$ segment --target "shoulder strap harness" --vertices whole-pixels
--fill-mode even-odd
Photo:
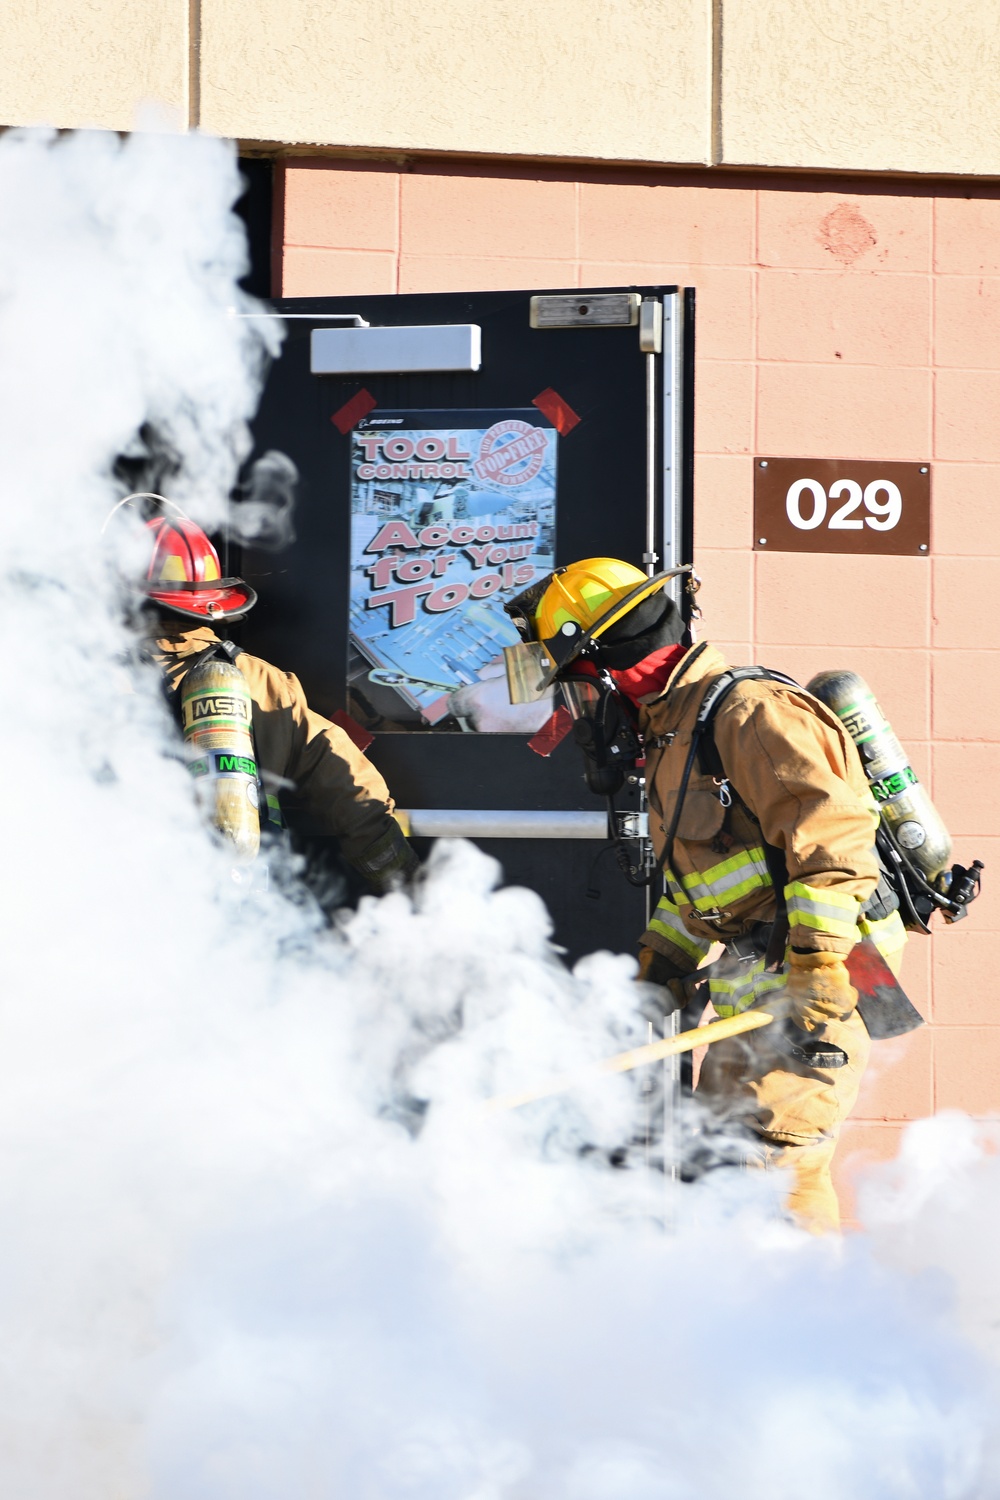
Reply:
[[[713,777],[719,787],[720,802],[728,809],[732,804],[733,788],[716,746],[714,736],[714,721],[730,692],[743,681],[770,680],[799,689],[795,680],[780,672],[759,665],[727,670],[711,683],[701,702],[692,731],[691,741],[663,851],[654,873],[654,878],[671,867],[675,839],[694,764],[697,758],[702,773]],[[789,922],[783,893],[787,882],[787,870],[783,852],[762,838],[765,859],[774,889],[777,911],[765,957],[765,968],[779,968],[783,960]],[[736,795],[749,816],[757,820],[736,790]]]

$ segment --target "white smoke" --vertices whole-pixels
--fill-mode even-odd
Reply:
[[[295,540],[294,519],[295,489],[299,477],[297,469],[286,454],[272,450],[265,453],[252,464],[244,491],[233,506],[227,519],[227,531],[235,540],[263,551],[274,552],[281,551]]]
[[[675,1188],[653,1173],[607,1166],[636,1123],[637,1078],[606,1079],[520,1111],[488,1116],[481,1101],[575,1069],[638,1039],[630,959],[595,955],[569,976],[549,944],[547,914],[529,892],[494,889],[495,867],[466,844],[439,850],[420,892],[368,902],[332,932],[303,893],[241,895],[200,823],[156,683],[137,666],[99,531],[116,490],[113,461],[151,423],[182,460],[174,495],[211,525],[236,477],[265,358],[261,320],[232,317],[243,261],[232,151],[204,138],[9,135],[0,140],[0,495],[4,939],[0,955],[0,1493],[25,1500],[451,1500],[832,1500],[984,1500],[999,1493],[994,1363],[957,1334],[949,1271],[956,1269],[961,1316],[981,1341],[989,1255],[959,1247],[945,1220],[984,1246],[996,1221],[1000,1186],[960,1124],[928,1123],[897,1184],[876,1193],[874,1245],[812,1241],[775,1215],[779,1183],[748,1173]],[[928,1175],[924,1160],[958,1140],[967,1160]]]

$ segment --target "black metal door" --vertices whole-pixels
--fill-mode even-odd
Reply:
[[[293,542],[278,553],[245,551],[242,568],[261,598],[240,635],[246,649],[297,673],[318,712],[359,722],[373,737],[367,753],[383,772],[399,808],[425,813],[455,811],[524,813],[518,837],[476,838],[503,865],[505,880],[537,890],[553,915],[556,939],[573,958],[599,947],[631,950],[645,922],[645,895],[625,882],[601,834],[602,803],[588,791],[571,734],[553,746],[530,727],[489,733],[489,717],[462,711],[497,668],[502,600],[522,588],[533,567],[604,554],[663,568],[684,561],[689,461],[690,389],[682,402],[693,338],[693,295],[662,287],[539,293],[510,292],[284,300],[274,306],[287,319],[284,351],[270,372],[255,429],[257,454],[280,449],[299,470]],[[481,332],[481,363],[477,369],[420,370],[421,352],[407,354],[408,372],[321,374],[313,332],[350,325],[352,317],[375,330],[470,327]],[[591,814],[589,836],[559,837],[558,821],[539,814]],[[454,831],[490,828],[481,816]]]

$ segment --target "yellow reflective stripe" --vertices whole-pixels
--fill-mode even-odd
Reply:
[[[748,861],[739,875],[734,874],[712,887],[716,897],[725,896],[729,904],[737,901],[755,889],[771,888],[772,883],[766,865]]]
[[[716,995],[727,998],[734,1004],[734,997],[748,996],[751,1000],[758,990],[762,993],[784,987],[785,979],[783,975],[770,975],[764,978],[761,971],[755,969],[754,974],[741,981],[726,981],[721,979],[711,978],[709,982],[710,992],[714,1003]],[[757,978],[759,983],[754,982]]]
[[[790,922],[838,937],[853,939],[857,937],[857,923],[861,904],[856,896],[843,894],[831,888],[814,888],[802,882],[793,882],[785,887],[785,896]]]
[[[691,935],[674,930],[655,917],[649,923],[649,930],[664,938],[672,945],[694,960],[696,966],[707,954],[708,949],[702,949]]]
[[[284,821],[279,799],[276,794],[265,793],[265,803],[268,815],[268,820],[280,828],[284,828]]]
[[[766,889],[772,885],[762,847],[757,846],[739,853],[707,869],[683,876],[681,885],[671,876],[668,882],[672,896],[689,901],[698,911],[717,908],[724,898],[730,903],[738,901],[755,889]]]
[[[711,1003],[718,1014],[724,1018],[741,1012],[749,1007],[755,999],[754,975],[751,971],[737,980],[710,979],[709,988]]]
[[[709,988],[712,1005],[718,1014],[724,1018],[744,1011],[766,994],[784,987],[786,980],[784,974],[765,974],[763,956],[752,964],[742,968],[732,979],[710,977]]]
[[[671,872],[667,878],[667,883],[669,894],[675,905],[680,901],[696,905],[700,900],[703,904],[707,901],[711,901],[711,897],[707,887],[702,882],[701,872],[695,871],[683,876],[683,885],[678,883]],[[699,891],[704,892],[700,896],[695,893]]]
[[[712,976],[709,981],[711,995],[740,995],[752,989],[754,978],[763,972],[763,958],[749,965],[741,966],[740,970],[731,978],[720,976]]]
[[[857,926],[861,937],[871,937],[883,956],[899,951],[907,943],[907,933],[899,913],[895,912],[883,919],[872,921],[860,916]]]
[[[688,932],[676,907],[664,897],[660,901],[649,924],[649,930],[657,933],[699,963],[706,957],[712,945],[710,941],[696,938]]]
[[[766,872],[766,865],[763,848],[758,846],[741,851],[722,862],[701,872],[701,876],[707,883],[715,885],[723,882],[726,876],[738,873],[746,864],[758,863]]]
[[[836,909],[838,915],[848,912],[856,912],[860,904],[858,898],[852,894],[842,893],[834,887],[817,888],[800,881],[788,883],[785,889],[786,900],[790,904],[793,899],[798,898],[804,901]]]

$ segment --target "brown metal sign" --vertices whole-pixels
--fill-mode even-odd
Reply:
[[[754,550],[925,556],[930,552],[930,464],[770,457],[754,459]]]

